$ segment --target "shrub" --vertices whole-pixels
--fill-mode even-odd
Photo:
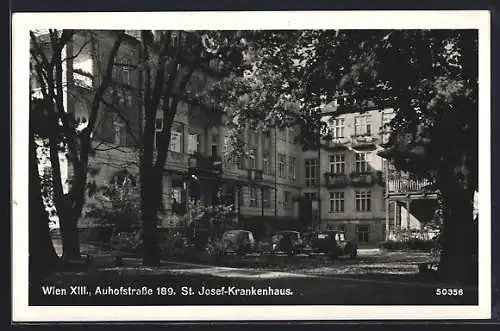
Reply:
[[[141,245],[141,241],[136,233],[121,232],[116,234],[111,238],[110,243],[111,248],[116,251],[117,255],[122,255],[126,253],[137,253]]]
[[[380,243],[380,248],[393,251],[404,250],[409,250],[426,251],[430,252],[438,246],[435,240],[425,240],[414,238],[412,238],[406,241],[397,241],[391,240]]]

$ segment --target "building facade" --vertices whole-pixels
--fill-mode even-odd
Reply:
[[[385,161],[378,154],[389,136],[384,126],[395,116],[392,110],[367,109],[362,112],[335,113],[343,99],[338,99],[326,107],[322,118],[331,133],[330,139],[322,139],[320,149],[305,151],[293,141],[299,130],[294,127],[272,129],[266,132],[247,130],[244,138],[248,155],[235,161],[224,158],[229,129],[223,125],[226,119],[209,105],[180,102],[172,127],[170,144],[164,172],[161,227],[174,227],[189,208],[189,201],[198,201],[206,205],[212,205],[221,201],[221,192],[225,201],[232,204],[236,216],[241,225],[264,234],[266,227],[288,229],[343,229],[347,236],[360,244],[373,245],[389,237],[390,232],[401,227],[420,228],[419,216],[409,209],[421,195],[407,193],[413,186],[403,185],[401,176],[396,178]],[[110,184],[117,172],[125,170],[137,176],[139,156],[137,147],[143,123],[143,109],[140,92],[143,78],[138,67],[140,57],[137,36],[129,34],[120,48],[113,70],[113,83],[105,94],[93,137],[96,154],[91,160],[91,167],[97,171],[90,179],[100,185]],[[91,90],[99,86],[99,74],[115,39],[108,31],[93,31],[77,34],[64,52],[71,60],[66,61],[66,109],[87,120],[91,101]],[[197,70],[188,87],[194,92],[205,87],[208,80],[217,79],[209,70]],[[155,126],[157,137],[163,128],[162,112],[158,111]],[[80,226],[91,226],[95,220],[85,216],[85,210]],[[71,178],[71,166],[67,165],[67,177]],[[94,203],[93,198],[89,198],[87,205]],[[70,54],[79,53],[74,59]]]

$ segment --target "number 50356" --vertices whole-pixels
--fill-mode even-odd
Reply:
[[[463,289],[451,288],[437,288],[435,294],[438,296],[462,296],[464,293]]]

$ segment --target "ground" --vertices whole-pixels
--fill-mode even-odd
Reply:
[[[247,305],[425,305],[450,305],[477,304],[477,287],[466,287],[440,283],[433,279],[424,277],[418,273],[418,264],[429,260],[427,253],[393,252],[383,252],[376,249],[360,250],[357,260],[331,261],[323,256],[278,256],[271,258],[254,256],[238,257],[226,257],[222,259],[198,259],[196,263],[177,260],[163,261],[161,267],[151,268],[143,267],[138,258],[125,258],[123,266],[115,267],[109,254],[96,254],[90,269],[79,272],[57,272],[39,284],[33,284],[30,293],[30,305],[220,305],[242,304]],[[145,288],[153,292],[149,295],[126,295],[123,290],[129,288]],[[104,288],[109,286],[119,292],[122,286],[121,295],[102,295],[96,292],[97,287]],[[82,295],[71,295],[70,286],[85,285],[88,293]],[[67,290],[66,295],[43,294],[43,289],[49,291],[49,286]],[[221,295],[202,295],[197,293],[204,288],[219,291]],[[286,291],[277,295],[268,295],[269,289]],[[247,289],[249,295],[238,294],[239,289]],[[444,289],[449,295],[436,295]]]

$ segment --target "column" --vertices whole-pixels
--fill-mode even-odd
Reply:
[[[385,224],[385,240],[388,240],[389,236],[389,232],[390,228],[389,223],[389,198],[386,197],[385,200],[385,219],[386,217]]]
[[[401,207],[398,202],[399,201],[395,201],[394,206],[395,204],[394,217],[394,230],[397,230],[400,224],[401,212]]]
[[[408,199],[406,201],[406,221],[405,228],[408,229],[410,225],[410,219],[411,215],[410,210],[411,201],[412,200]]]

